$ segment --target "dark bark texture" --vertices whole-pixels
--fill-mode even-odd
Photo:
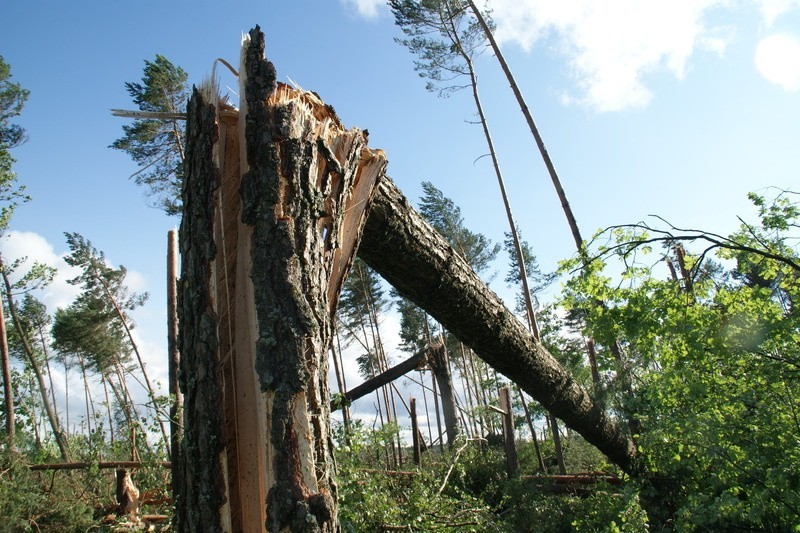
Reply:
[[[262,393],[266,393],[271,480],[267,496],[267,530],[272,531],[338,531],[329,420],[328,353],[332,338],[335,307],[343,280],[352,261],[378,175],[383,171],[385,160],[366,149],[366,137],[358,130],[344,131],[333,110],[311,95],[275,85],[275,69],[264,58],[264,37],[258,28],[252,31],[245,61],[246,130],[245,134],[248,171],[241,177],[242,222],[252,227],[251,248],[251,275],[258,329],[255,345],[255,365]]]
[[[359,255],[403,295],[424,309],[463,342],[471,347],[484,361],[516,383],[525,391],[608,456],[612,461],[627,471],[634,471],[636,452],[632,441],[593,399],[531,335],[519,321],[469,267],[462,257],[416,212],[390,179],[384,178],[379,185],[362,238]]]
[[[214,192],[219,185],[218,175],[212,159],[212,149],[218,135],[214,105],[207,102],[195,89],[187,110],[187,146],[183,192],[184,213],[180,228],[180,240],[182,260],[178,299],[178,310],[181,329],[178,340],[181,357],[179,380],[184,399],[184,437],[180,452],[180,466],[176,471],[178,478],[173,480],[176,494],[176,515],[179,531],[221,531],[219,511],[225,500],[223,476],[218,457],[224,447],[220,409],[222,398],[217,366],[219,358],[216,315],[213,306],[210,282],[211,262],[217,253],[213,236]]]
[[[256,366],[262,390],[272,394],[270,438],[274,455],[271,459],[275,482],[267,495],[267,530],[272,531],[332,531],[336,528],[335,491],[330,470],[330,452],[327,442],[316,442],[317,490],[308,486],[303,474],[303,458],[293,417],[296,409],[308,407],[313,414],[312,426],[316,435],[324,435],[321,416],[327,416],[328,398],[323,398],[324,405],[304,405],[319,400],[311,389],[324,387],[322,383],[308,384],[313,375],[327,378],[327,362],[315,356],[315,345],[328,347],[331,329],[325,296],[324,272],[321,258],[306,255],[320,248],[313,240],[321,238],[316,227],[322,211],[313,186],[317,182],[308,175],[315,144],[286,135],[292,109],[267,106],[266,100],[275,89],[275,69],[264,57],[264,35],[253,30],[245,61],[247,113],[245,133],[249,170],[242,178],[242,222],[253,226],[251,255],[255,305],[258,316],[258,338],[256,342]]]

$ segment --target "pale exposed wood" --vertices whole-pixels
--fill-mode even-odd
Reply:
[[[178,384],[179,354],[177,343],[178,328],[177,307],[178,246],[177,229],[168,231],[167,248],[167,340],[168,364],[168,390],[172,400],[170,406],[170,432],[172,456],[170,458],[173,463],[178,463],[176,459],[180,442],[181,422],[180,418],[181,414],[182,397]]]
[[[139,498],[140,494],[139,490],[135,485],[128,471],[124,469],[118,469],[116,472],[116,496],[119,513],[124,515],[137,514],[141,503]]]

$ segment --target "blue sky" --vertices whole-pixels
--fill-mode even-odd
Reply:
[[[163,371],[165,233],[179,222],[147,206],[142,191],[127,178],[137,169],[125,154],[107,148],[121,133],[122,119],[112,117],[108,109],[132,107],[122,84],[140,79],[144,60],[161,53],[189,72],[191,82],[199,83],[210,71],[215,57],[238,61],[240,35],[259,23],[266,34],[268,58],[275,63],[281,82],[290,79],[332,104],[346,125],[370,129],[370,145],[387,151],[390,175],[415,203],[423,180],[431,181],[460,206],[468,226],[498,242],[507,228],[496,183],[481,135],[467,91],[443,100],[426,91],[407,51],[392,40],[399,34],[386,7],[372,0],[296,0],[292,2],[122,1],[73,2],[6,0],[0,8],[0,53],[11,66],[14,79],[32,92],[19,123],[28,130],[30,142],[14,151],[18,177],[34,200],[18,210],[3,248],[5,255],[24,254],[56,264],[66,251],[63,231],[78,231],[91,240],[114,264],[128,267],[134,288],[151,292],[151,301],[137,313],[138,333],[157,374]],[[636,222],[656,213],[681,226],[728,232],[737,225],[736,215],[752,215],[745,194],[772,186],[797,189],[800,178],[800,0],[686,0],[659,3],[632,0],[551,2],[544,0],[493,0],[492,5],[503,50],[539,126],[585,236],[612,224]],[[477,63],[480,88],[519,225],[547,271],[575,251],[549,179],[506,83],[489,52]],[[44,298],[52,306],[67,304],[72,294],[63,275]],[[236,85],[222,72],[220,85]],[[499,275],[493,288],[503,291]],[[505,258],[496,268],[505,271]]]

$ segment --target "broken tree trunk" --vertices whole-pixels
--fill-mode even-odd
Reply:
[[[502,425],[508,477],[513,478],[519,476],[519,461],[516,446],[514,428],[514,423],[510,391],[509,387],[506,386],[499,390],[499,397],[500,409],[502,413]]]
[[[448,446],[452,448],[459,432],[457,409],[453,389],[452,380],[446,346],[443,343],[431,348],[428,358],[428,362],[438,386],[441,398]]]
[[[391,180],[384,178],[380,183],[370,211],[358,254],[403,295],[425,310],[493,367],[516,383],[525,391],[608,456],[611,460],[629,472],[635,470],[636,449],[633,443],[620,427],[539,343],[470,268],[463,259],[413,208]]]
[[[240,80],[242,100],[239,114],[216,99],[216,91],[195,92],[189,106],[183,218],[181,229],[182,266],[180,319],[181,371],[185,419],[177,507],[180,531],[337,531],[336,488],[332,478],[327,354],[333,331],[333,318],[342,283],[353,259],[371,198],[386,163],[382,153],[366,148],[366,135],[356,129],[345,131],[332,109],[312,94],[276,84],[274,67],[264,59],[264,37],[257,26],[244,41]]]
[[[347,403],[351,403],[367,395],[381,387],[424,365],[430,356],[432,350],[437,349],[438,345],[434,346],[427,346],[420,350],[415,354],[407,359],[348,391],[343,396]],[[330,410],[334,411],[340,407],[332,405]]]

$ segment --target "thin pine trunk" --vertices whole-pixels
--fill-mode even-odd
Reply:
[[[424,384],[424,375],[422,370],[418,370],[419,376],[420,384],[422,392],[424,409],[425,409],[426,423],[428,431],[429,441],[428,441],[432,446],[433,440],[431,425],[431,419],[428,405],[426,388]]]
[[[558,420],[554,415],[548,413],[548,419],[550,424],[558,468],[559,474],[564,475],[567,473],[565,464],[562,444],[559,431]]]
[[[40,338],[40,342],[44,352],[44,356],[45,372],[48,378],[50,395],[50,400],[56,414],[56,416],[60,421],[60,417],[57,408],[57,403],[55,393],[55,388],[50,365],[50,356],[47,348],[47,344],[42,326],[40,323],[38,330]],[[63,426],[61,431],[64,431]]]
[[[514,388],[519,397],[531,435],[532,440],[537,458],[538,465],[541,472],[545,472],[546,470],[540,447],[538,442],[536,430],[533,421],[528,405],[521,390],[517,384]]]

